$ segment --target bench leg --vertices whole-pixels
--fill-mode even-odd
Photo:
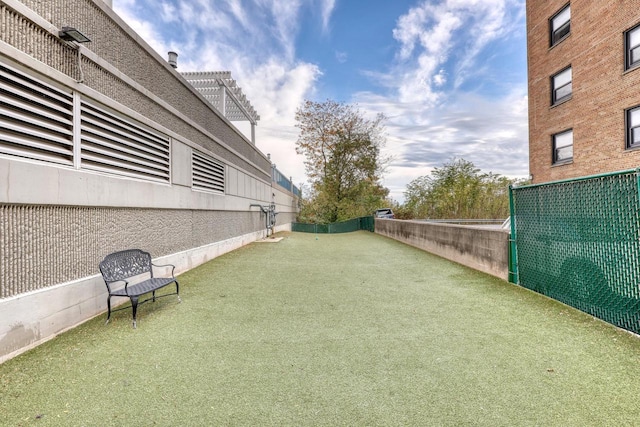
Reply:
[[[130,297],[132,307],[133,315],[133,328],[135,329],[137,328],[137,324],[136,320],[138,301],[139,297],[137,296],[133,297]]]
[[[105,323],[105,325],[109,323],[111,312],[111,302],[110,304],[111,295],[109,295],[108,298],[107,302],[108,310],[108,314],[107,319]]]
[[[179,286],[178,281],[175,281],[176,287],[176,292],[178,299],[179,304],[181,301],[182,303],[182,301],[179,295]]]

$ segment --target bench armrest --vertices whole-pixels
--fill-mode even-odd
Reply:
[[[160,265],[152,263],[150,264],[154,267],[172,267],[171,272],[171,276],[174,277],[175,265],[169,264],[164,265]]]
[[[105,283],[108,289],[108,292],[111,293],[111,285],[117,283],[121,282],[124,283],[125,287],[124,285],[125,293],[127,293],[128,295],[127,289],[129,282],[126,280],[118,280],[109,282],[105,281]]]

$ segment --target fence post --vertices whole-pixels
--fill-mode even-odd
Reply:
[[[637,168],[635,171],[636,176],[637,180],[638,196],[640,202],[640,168]]]
[[[509,282],[516,284],[519,284],[517,257],[516,230],[515,225],[516,222],[515,217],[516,215],[513,191],[514,191],[512,184],[509,187],[509,197],[510,219],[510,225],[509,250]]]

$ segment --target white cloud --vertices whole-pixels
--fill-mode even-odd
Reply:
[[[115,0],[113,3],[113,8],[124,21],[154,50],[164,56],[169,51],[164,49],[165,44],[161,34],[157,28],[150,22],[139,19],[133,8],[135,5],[135,0]]]
[[[441,69],[433,78],[433,82],[436,87],[439,87],[444,85],[447,81],[447,74],[445,70]]]
[[[505,34],[512,26],[507,13],[507,6],[518,0],[444,0],[439,2],[424,1],[399,18],[392,35],[400,43],[395,74],[399,75],[401,82],[398,88],[399,97],[402,102],[420,101],[433,105],[442,100],[437,89],[443,84],[442,69],[451,62],[455,62],[453,69],[455,87],[459,87],[473,72],[477,64],[478,56],[487,45]]]
[[[341,51],[337,51],[335,52],[336,60],[340,63],[346,63],[348,59],[348,53],[346,52]]]
[[[161,12],[162,10],[161,16],[163,21],[168,22],[178,22],[178,17],[176,7],[172,3],[164,2],[164,1],[160,4]]]
[[[243,7],[241,0],[227,0],[228,6],[229,4],[229,9],[235,18],[237,22],[241,23],[242,27],[246,29],[251,27],[251,20]]]
[[[528,168],[526,78],[523,74],[519,83],[502,87],[500,92],[486,95],[462,90],[464,84],[471,81],[481,72],[491,72],[484,51],[489,45],[509,35],[516,25],[523,25],[524,0],[442,0],[438,1],[423,1],[398,19],[392,35],[398,43],[396,62],[385,76],[375,72],[368,73],[369,77],[376,77],[389,89],[387,94],[360,93],[353,96],[360,106],[374,112],[383,112],[387,117],[388,138],[385,153],[393,158],[384,181],[394,199],[401,201],[407,184],[415,178],[425,175],[454,157],[461,157],[473,162],[480,169],[510,176],[524,177]]]
[[[262,117],[256,130],[256,139],[258,148],[265,153],[272,153],[272,159],[283,173],[293,177],[296,185],[306,180],[302,156],[297,155],[295,151],[295,144],[298,134],[294,118],[297,107],[313,92],[316,79],[321,75],[317,66],[302,62],[294,64],[283,65],[274,57],[272,60],[255,69],[252,73],[243,77],[243,90],[251,94],[251,101]]]
[[[372,112],[381,112],[387,115],[387,143],[383,152],[393,159],[383,182],[395,200],[402,201],[406,184],[417,177],[430,174],[434,167],[439,167],[454,157],[461,157],[472,162],[482,170],[514,177],[523,177],[527,175],[528,141],[526,84],[514,88],[504,96],[494,99],[486,98],[476,94],[464,93],[453,95],[449,101],[435,109],[426,110],[423,114],[415,114],[416,109],[423,108],[418,104],[400,103],[396,99],[370,93],[358,93],[355,98],[362,108]]]
[[[294,60],[295,54],[294,40],[298,30],[298,16],[302,3],[300,0],[256,0],[260,3],[266,3],[266,8],[270,10],[269,20],[273,22],[272,34],[280,43],[286,53],[286,59],[290,61]]]
[[[329,27],[331,16],[335,7],[336,0],[321,0],[322,18],[322,29],[325,34],[329,32]]]

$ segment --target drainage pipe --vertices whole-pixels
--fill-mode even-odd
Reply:
[[[270,233],[273,234],[273,230],[276,222],[276,216],[279,212],[275,212],[275,204],[271,203],[273,204],[267,206],[263,205],[255,204],[251,204],[250,207],[258,207],[262,210],[260,211],[265,214],[265,222],[267,234],[267,237],[269,237]]]

